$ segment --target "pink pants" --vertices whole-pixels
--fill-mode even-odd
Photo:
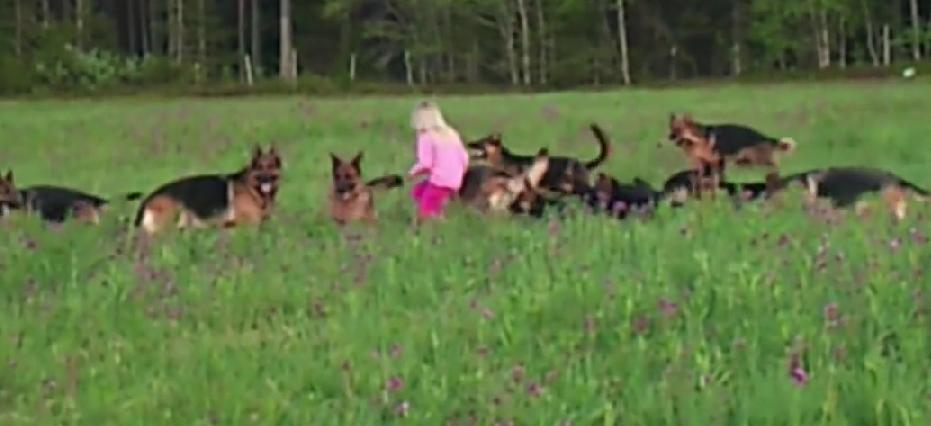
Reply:
[[[415,185],[411,194],[417,205],[417,213],[419,219],[439,217],[443,215],[444,209],[448,201],[456,193],[453,189],[435,185],[426,180],[424,180]]]

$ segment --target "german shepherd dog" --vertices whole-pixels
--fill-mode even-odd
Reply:
[[[716,134],[712,132],[706,135],[702,134],[675,140],[676,145],[682,149],[689,161],[691,169],[678,176],[682,178],[689,178],[689,188],[686,195],[690,195],[700,199],[703,193],[710,192],[713,198],[721,184],[725,170],[726,160],[715,148],[717,140]]]
[[[567,194],[575,193],[578,188],[590,185],[590,172],[601,165],[610,157],[610,142],[602,129],[595,124],[591,124],[590,128],[599,143],[600,151],[597,157],[587,162],[583,162],[574,158],[562,156],[550,156],[548,168],[540,183],[540,187],[552,192]],[[472,155],[473,159],[485,160],[492,166],[501,170],[510,175],[515,176],[523,172],[534,164],[536,157],[515,154],[502,144],[502,135],[494,134],[476,141],[468,143],[467,147]]]
[[[732,182],[721,179],[717,184],[717,189],[723,190],[731,197],[745,201],[768,199],[771,194],[782,189],[791,179],[787,180],[779,177],[778,173],[768,172],[765,182]],[[689,199],[696,196],[693,185],[696,179],[701,179],[695,170],[688,169],[676,173],[667,178],[663,185],[661,193],[661,199],[668,200],[671,207],[680,207]],[[706,185],[713,185],[713,182],[706,182]]]
[[[463,178],[463,183],[458,192],[458,197],[460,201],[484,213],[529,213],[533,202],[537,197],[542,180],[547,172],[551,160],[547,149],[543,148],[538,151],[531,165],[520,173],[512,174],[492,166],[482,165],[469,166]]]
[[[109,201],[101,197],[69,188],[46,185],[38,185],[25,188],[20,190],[16,188],[12,171],[8,171],[6,175],[0,179],[0,217],[5,216],[14,210],[23,210],[28,213],[36,213],[42,220],[53,223],[62,223],[69,219],[95,224],[99,223],[100,217]],[[128,201],[139,199],[142,193],[134,192],[119,197]]]
[[[654,211],[662,197],[662,193],[657,191],[647,182],[640,178],[636,178],[630,183],[622,183],[615,178],[604,173],[599,173],[592,188],[592,195],[587,203],[597,211],[605,211],[609,216],[619,219],[624,219],[631,213],[644,213]]]
[[[146,233],[151,235],[160,232],[176,219],[179,228],[200,228],[212,225],[231,227],[248,224],[255,225],[261,224],[268,218],[273,207],[280,184],[283,164],[280,155],[273,146],[265,153],[261,147],[255,146],[249,165],[232,174],[209,174],[189,176],[170,182],[159,187],[146,197],[140,206],[135,219],[135,226],[141,226]]]
[[[377,215],[374,204],[374,190],[385,190],[402,186],[404,181],[400,175],[393,174],[380,177],[363,183],[361,176],[361,162],[364,153],[360,152],[348,162],[331,153],[332,167],[332,187],[328,197],[331,218],[338,224],[343,225],[357,221],[363,221],[371,223],[377,222]]]
[[[682,116],[670,115],[669,126],[669,140],[682,148],[687,140],[693,143],[700,143],[714,135],[714,145],[710,148],[725,161],[740,166],[767,166],[773,169],[778,168],[779,155],[789,154],[794,151],[796,144],[794,140],[787,137],[776,139],[746,126],[731,124],[702,124],[695,121],[689,113]]]
[[[908,198],[912,198],[922,201],[926,201],[929,194],[927,190],[888,171],[866,167],[830,167],[825,169],[818,169],[789,175],[780,179],[780,183],[784,187],[794,182],[802,184],[807,190],[810,197],[829,200],[836,208],[844,208],[853,206],[859,210],[863,206],[860,202],[863,196],[869,194],[879,194],[890,211],[897,219],[904,219],[906,215]]]

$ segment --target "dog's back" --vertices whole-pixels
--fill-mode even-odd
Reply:
[[[763,134],[756,130],[746,126],[727,123],[729,124],[721,124],[707,125],[703,126],[706,136],[710,136],[713,132],[716,138],[715,145],[715,149],[723,155],[727,156],[736,155],[742,150],[764,143],[774,146],[778,145],[778,140],[772,137]]]
[[[834,167],[812,175],[817,183],[817,196],[832,199],[837,207],[843,207],[851,205],[857,201],[862,194],[879,192],[891,186],[907,189],[922,195],[927,195],[927,191],[915,185],[888,171],[865,167]]]
[[[200,219],[207,219],[221,213],[229,207],[231,182],[237,175],[205,174],[186,177],[165,184],[153,191],[141,204],[136,221],[137,226],[141,223],[143,212],[147,206],[157,199],[166,199],[177,204],[182,208],[194,214]]]
[[[37,212],[43,220],[54,222],[63,222],[74,215],[75,209],[80,205],[81,211],[96,210],[108,203],[106,199],[80,191],[68,188],[44,185],[39,185],[25,188],[22,191],[27,210]]]

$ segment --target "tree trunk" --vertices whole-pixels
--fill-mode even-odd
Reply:
[[[841,69],[845,69],[847,66],[847,51],[846,28],[846,22],[842,17],[839,22],[837,46],[838,56],[838,64]]]
[[[48,29],[52,18],[51,15],[49,0],[42,0],[42,25],[43,29]]]
[[[252,0],[251,7],[252,16],[251,29],[251,62],[254,74],[261,76],[262,60],[261,13],[259,0]]]
[[[544,0],[537,0],[536,9],[537,14],[538,40],[538,68],[539,72],[538,77],[538,82],[542,85],[546,85],[548,80],[547,59],[547,55],[546,30],[544,10],[545,7]]]
[[[862,4],[864,13],[864,21],[866,33],[866,41],[867,49],[874,67],[880,66],[880,59],[876,45],[876,38],[872,18],[866,0],[862,0]]]
[[[136,4],[135,0],[126,1],[127,15],[127,21],[128,43],[130,54],[134,57],[138,55],[138,47],[136,12],[135,8]]]
[[[811,16],[814,32],[815,44],[818,68],[823,69],[828,68],[831,62],[830,49],[830,33],[827,24],[827,14],[823,7],[816,10],[814,3],[810,3],[811,7]]]
[[[83,45],[83,41],[84,19],[84,0],[75,0],[75,8],[74,12],[76,31],[76,44],[80,49]]]
[[[742,42],[741,25],[742,16],[740,7],[742,0],[733,0],[732,15],[731,14],[732,23],[731,34],[732,38],[731,59],[731,74],[734,76],[740,76],[742,72],[742,57],[741,46]]]
[[[517,85],[520,83],[519,72],[517,63],[516,52],[513,34],[514,31],[512,14],[511,16],[506,8],[500,19],[499,30],[504,45],[504,49],[510,75],[512,85]]]
[[[177,23],[175,16],[177,12],[177,0],[167,0],[166,5],[166,19],[167,49],[168,56],[173,59],[177,60],[177,31],[176,27]],[[158,0],[153,0],[153,5],[156,1]]]
[[[616,0],[616,17],[618,25],[618,35],[620,51],[621,71],[623,83],[626,85],[630,85],[631,81],[629,57],[629,51],[626,19],[625,0]]]
[[[888,68],[891,64],[892,60],[891,37],[891,33],[889,24],[884,24],[882,28],[882,37],[883,59],[883,65]]]
[[[148,56],[150,49],[149,28],[147,12],[147,6],[144,0],[135,0],[137,7],[137,21],[139,26],[140,40],[140,45],[143,57]]]
[[[176,62],[180,64],[184,59],[185,42],[184,41],[184,0],[177,0],[176,23],[175,28],[177,33],[176,36]]]
[[[205,0],[198,0],[198,60],[200,72],[198,77],[203,78],[206,76],[207,58],[206,22],[206,7]]]
[[[409,50],[405,48],[404,53],[404,60],[406,80],[408,86],[413,86],[414,84],[413,67],[411,55]]]
[[[14,0],[15,14],[15,34],[14,47],[16,56],[20,57],[22,53],[22,13],[20,0]]]
[[[286,80],[290,79],[290,73],[291,67],[290,63],[291,49],[291,12],[290,8],[291,4],[290,0],[280,0],[280,44],[279,73],[281,78]]]
[[[529,20],[526,5],[526,0],[517,0],[517,10],[520,23],[521,49],[521,59],[523,79],[523,84],[528,86],[532,84],[531,65],[531,54]]]
[[[240,78],[244,81],[246,77],[246,69],[245,65],[248,61],[244,59],[246,54],[245,39],[245,0],[238,0],[237,16],[238,20],[238,59],[244,65],[240,67]]]
[[[678,50],[676,45],[673,45],[670,49],[670,64],[669,62],[670,70],[669,69],[670,76],[670,80],[674,81],[677,80],[677,58]]]
[[[918,0],[910,0],[910,9],[912,25],[912,54],[913,60],[918,61],[921,59],[922,37],[921,21],[918,6]]]

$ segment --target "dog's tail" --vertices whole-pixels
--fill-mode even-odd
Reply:
[[[368,188],[379,190],[386,190],[395,188],[403,186],[404,182],[403,177],[399,175],[394,174],[387,175],[372,179],[365,184]]]
[[[599,143],[600,151],[596,158],[584,164],[585,168],[590,171],[596,168],[605,162],[609,157],[611,148],[609,140],[605,133],[598,125],[593,123],[590,128]]]
[[[133,222],[133,226],[138,228],[142,225],[145,215],[146,207],[145,203],[142,203],[139,207],[136,214],[135,218]]]
[[[120,196],[121,199],[127,201],[134,201],[139,199],[143,196],[143,192],[129,192],[131,193],[127,193]]]
[[[784,137],[776,140],[776,146],[778,150],[786,153],[790,153],[794,151],[796,147],[796,142],[793,138],[789,137]]]

